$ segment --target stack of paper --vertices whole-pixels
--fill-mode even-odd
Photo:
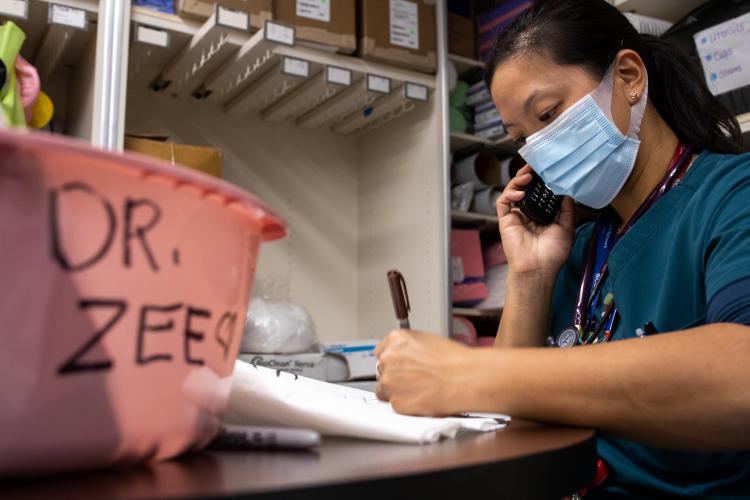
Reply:
[[[407,416],[396,413],[388,403],[377,400],[374,393],[324,382],[254,365],[238,360],[234,369],[229,409],[224,419],[229,423],[248,425],[263,425],[308,428],[325,435],[337,435],[388,441],[414,443],[429,443],[438,441],[442,437],[454,437],[460,429],[478,431],[492,431],[506,426],[510,418],[504,415],[490,415],[462,417],[434,418]]]

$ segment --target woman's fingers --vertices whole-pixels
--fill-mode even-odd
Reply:
[[[508,184],[497,201],[496,206],[498,217],[501,218],[511,212],[514,203],[518,203],[524,198],[525,194],[523,189],[532,179],[530,166],[526,165],[518,171],[516,175]]]
[[[561,205],[558,221],[559,224],[568,231],[571,232],[574,230],[575,222],[575,206],[572,198],[564,195]]]

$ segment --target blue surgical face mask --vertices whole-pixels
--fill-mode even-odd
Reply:
[[[611,107],[613,88],[613,65],[596,89],[575,103],[545,128],[527,138],[526,143],[518,152],[556,195],[566,195],[587,206],[598,209],[609,205],[623,187],[633,169],[640,144],[638,136],[647,100],[647,81],[642,96],[630,109],[630,122],[627,135],[623,134],[613,122]]]

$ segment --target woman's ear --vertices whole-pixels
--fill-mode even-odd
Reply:
[[[644,93],[646,82],[647,82],[645,64],[638,53],[629,49],[624,49],[617,53],[614,70],[614,85],[616,89],[619,87],[626,97],[631,106],[639,102]]]

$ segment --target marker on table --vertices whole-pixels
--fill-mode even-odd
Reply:
[[[408,315],[410,311],[410,305],[405,281],[401,273],[395,269],[387,272],[387,276],[395,313],[398,323],[399,328],[404,329],[410,329],[410,325]]]
[[[211,449],[226,450],[280,449],[310,449],[318,446],[321,441],[320,433],[307,429],[264,427],[223,424],[219,434],[210,445]]]

